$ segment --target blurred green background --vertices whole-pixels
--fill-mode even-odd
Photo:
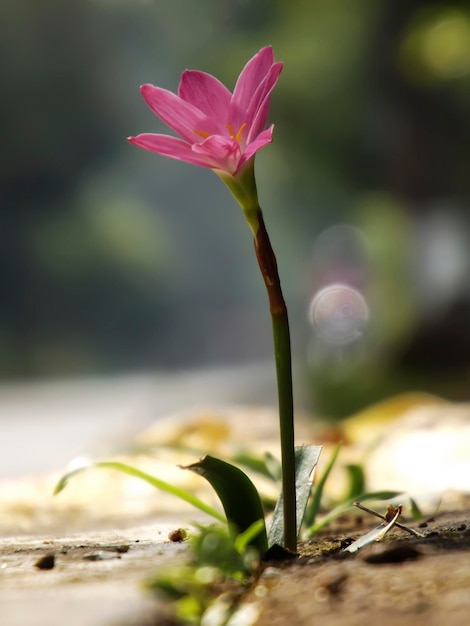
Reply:
[[[16,0],[2,5],[0,23],[3,153],[0,231],[1,244],[0,375],[5,379],[107,374],[121,371],[175,369],[270,360],[272,348],[266,297],[252,248],[251,236],[237,205],[213,173],[141,151],[125,143],[125,136],[164,129],[142,100],[137,87],[147,81],[174,91],[186,66],[212,72],[231,88],[245,62],[264,45],[271,44],[285,67],[273,96],[270,119],[276,124],[274,143],[257,155],[258,186],[290,310],[295,362],[299,364],[314,408],[328,415],[344,415],[395,391],[420,388],[457,399],[468,398],[470,362],[469,202],[470,188],[470,9],[467,2],[349,0],[172,0]],[[357,313],[365,325],[351,340],[331,339],[325,311],[314,310],[315,325],[308,320],[312,300],[321,288],[338,283],[351,287],[353,302],[339,305],[350,310],[359,294],[368,308]]]

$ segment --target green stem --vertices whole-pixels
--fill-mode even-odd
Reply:
[[[256,254],[262,275],[267,289],[272,319],[272,323],[278,392],[282,473],[282,481],[284,524],[284,547],[295,553],[297,546],[296,511],[295,454],[292,377],[290,334],[287,310],[283,296],[278,273],[276,259],[265,226],[261,209],[257,207],[256,216],[256,231],[253,227]]]
[[[243,209],[244,215],[254,235],[255,250],[259,265],[267,290],[272,321],[278,392],[282,470],[282,482],[284,525],[284,547],[294,553],[297,547],[295,457],[292,380],[290,335],[287,310],[281,288],[276,259],[265,226],[261,209],[259,208],[254,171],[254,157],[237,174],[233,176],[221,171],[215,171],[229,188]]]

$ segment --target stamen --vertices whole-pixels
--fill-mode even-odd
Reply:
[[[243,131],[247,124],[245,123],[243,123],[240,128],[238,132],[235,137],[235,139],[238,143],[240,141]]]
[[[240,142],[244,130],[247,124],[243,123],[239,129],[237,133],[236,133],[231,125],[227,124],[226,127],[228,130],[230,135],[236,142]],[[206,131],[202,131],[195,129],[192,131],[204,139],[206,139],[212,135],[212,133]]]
[[[236,133],[231,125],[227,124],[226,127],[228,130],[230,135],[235,141],[239,142],[242,136],[243,131],[247,124],[243,123],[237,133]]]
[[[232,138],[235,138],[235,132],[232,127],[231,125],[227,124],[226,127],[228,129],[229,133]]]

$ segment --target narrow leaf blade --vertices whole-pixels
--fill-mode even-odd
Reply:
[[[94,468],[108,468],[115,469],[126,474],[143,480],[158,489],[174,496],[188,503],[218,520],[224,522],[225,518],[223,514],[206,504],[189,492],[180,488],[127,464],[113,461],[103,461],[99,462],[93,462],[82,467],[74,469],[64,475],[59,481],[54,490],[54,495],[60,493],[65,487],[70,479],[74,476],[86,470]]]

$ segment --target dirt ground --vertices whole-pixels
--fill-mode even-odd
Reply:
[[[185,546],[168,542],[167,537],[172,526],[160,524],[121,531],[88,532],[60,538],[51,539],[47,537],[13,537],[0,540],[0,623],[5,626],[100,626],[125,623],[138,625],[145,624],[148,617],[154,620],[160,611],[158,601],[144,592],[144,581],[159,568],[185,555]]]
[[[345,517],[320,536],[299,546],[300,557],[288,563],[268,562],[260,575],[241,598],[238,616],[229,626],[308,626],[319,623],[323,626],[353,626],[357,624],[463,626],[470,624],[470,499],[446,498],[445,493],[470,492],[469,476],[470,405],[433,404],[408,417],[378,423],[384,432],[364,458],[364,434],[373,434],[370,421],[349,421],[343,433],[351,443],[341,451],[341,463],[335,468],[328,482],[333,499],[344,491],[344,464],[360,461],[366,470],[369,489],[399,489],[424,496],[420,504],[434,513],[436,503],[425,494],[430,486],[445,505],[421,530],[426,537],[414,538],[396,528],[384,541],[353,554],[342,553],[343,546],[379,523],[367,514]],[[61,472],[0,481],[0,626],[168,626],[168,607],[146,590],[144,582],[167,564],[184,557],[187,547],[167,541],[169,531],[200,518],[172,498],[131,477],[102,469],[81,474],[55,499],[51,494]],[[277,434],[275,410],[241,408],[193,412],[179,419],[173,415],[136,439],[137,451],[122,460],[188,490],[215,507],[214,496],[200,478],[176,467],[195,460],[160,448],[157,456],[142,455],[139,446],[186,441],[193,449],[209,450],[224,459],[245,446],[247,424],[258,451],[276,451]],[[46,437],[29,437],[47,457],[62,448],[53,423]],[[308,421],[298,420],[297,434],[300,442],[325,442],[324,433],[313,432]],[[260,481],[257,486],[271,498],[273,486]],[[385,407],[374,408],[374,420],[387,412]],[[321,464],[328,460],[332,450],[325,446]],[[30,433],[23,419],[21,433]],[[351,428],[360,425],[360,437]],[[10,458],[20,453],[12,448]],[[11,424],[18,422],[12,412]],[[32,403],[31,414],[38,408]]]
[[[366,623],[384,626],[427,625],[465,626],[470,623],[470,509],[452,512],[437,517],[423,528],[424,538],[415,538],[397,529],[384,541],[365,548],[354,554],[342,552],[345,540],[351,537],[356,538],[367,529],[350,527],[335,535],[326,536],[301,546],[301,556],[297,561],[281,568],[276,565],[267,567],[256,586],[249,593],[245,601],[254,601],[260,614],[255,626],[269,626],[291,624],[302,626],[320,623],[324,626],[353,626]]]
[[[300,558],[287,562],[268,562],[260,576],[243,597],[239,624],[244,626],[309,625],[321,622],[325,626],[354,626],[368,622],[384,626],[425,625],[468,626],[470,611],[470,508],[439,515],[421,528],[425,538],[413,537],[398,529],[382,541],[351,555],[342,551],[350,540],[359,536],[375,525],[374,518],[347,517],[327,534],[300,545]],[[2,626],[73,626],[85,623],[89,626],[155,626],[168,623],[168,607],[144,590],[143,582],[159,568],[185,556],[185,545],[170,543],[167,538],[171,525],[157,525],[116,532],[89,533],[60,539],[26,538],[3,539],[0,543],[0,592],[1,622]],[[243,619],[247,604],[251,608]]]

